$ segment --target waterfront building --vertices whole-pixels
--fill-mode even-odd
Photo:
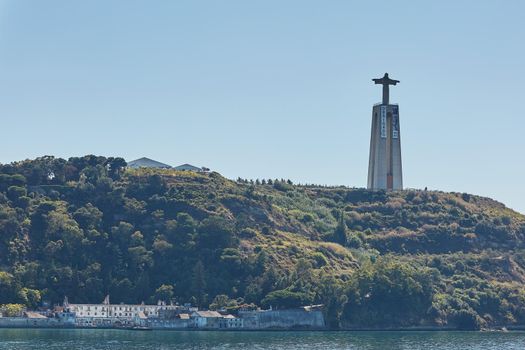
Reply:
[[[20,316],[6,317],[0,316],[0,328],[71,328],[75,326],[75,316],[73,313],[65,312],[59,312],[53,313],[48,316],[46,316],[39,312],[28,311],[24,311]]]
[[[115,323],[126,324],[134,323],[145,318],[158,318],[161,313],[170,310],[176,310],[182,307],[175,305],[168,305],[159,302],[157,305],[135,304],[111,304],[109,301],[109,296],[107,296],[102,304],[73,304],[68,302],[66,297],[64,301],[64,309],[76,314],[76,321],[79,326],[91,327],[102,326],[110,326]]]
[[[189,314],[185,313],[180,313],[170,317],[162,317],[162,313],[160,318],[149,318],[146,322],[146,326],[153,329],[181,329],[188,328],[192,327],[192,320]]]
[[[322,311],[323,307],[322,305],[313,305],[311,306],[306,306],[293,309],[273,310],[253,310],[239,311],[239,316],[243,321],[242,327],[245,329],[290,329],[294,328],[309,329],[324,329],[326,326],[323,313]]]
[[[223,317],[219,312],[215,311],[195,311],[190,315],[192,321],[191,325],[195,328],[220,328],[220,322]]]
[[[224,315],[222,319],[220,319],[219,326],[219,328],[224,329],[233,329],[242,328],[243,326],[243,320],[242,318],[238,318],[230,314],[226,314],[228,315]]]
[[[160,302],[156,305],[134,304],[111,304],[108,297],[100,304],[70,304],[66,297],[60,312],[63,316],[67,316],[72,319],[75,327],[96,328],[132,328],[139,327],[153,329],[280,329],[302,328],[307,329],[325,329],[325,323],[322,311],[322,305],[305,306],[293,309],[279,310],[239,310],[237,316],[222,312],[207,310],[200,310],[188,304],[182,306],[176,305],[168,305]]]

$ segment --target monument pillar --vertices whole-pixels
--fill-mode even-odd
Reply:
[[[399,105],[389,103],[389,85],[395,85],[400,82],[389,78],[386,72],[384,77],[379,79],[373,79],[374,83],[383,85],[383,91],[382,102],[374,105],[372,113],[372,122],[370,148],[367,188],[373,190],[403,190],[402,173],[401,150],[401,141],[399,118]]]

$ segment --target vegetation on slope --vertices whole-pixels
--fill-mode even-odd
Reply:
[[[204,307],[232,309],[257,306],[294,307],[302,304],[323,303],[331,327],[388,327],[434,325],[468,328],[525,323],[525,252],[524,247],[525,217],[492,200],[466,194],[419,191],[378,192],[340,187],[299,186],[283,180],[231,181],[215,173],[176,172],[172,170],[126,169],[124,159],[87,156],[67,160],[45,157],[0,166],[0,303],[21,303],[34,307],[43,302],[58,303],[67,295],[72,302],[100,302],[107,293],[116,302],[155,302],[159,299],[193,303]]]

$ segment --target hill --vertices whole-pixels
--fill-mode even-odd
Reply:
[[[282,180],[232,181],[216,173],[181,172],[170,169],[127,169],[122,158],[86,156],[67,160],[45,157],[0,166],[0,303],[23,303],[33,308],[42,302],[59,303],[65,295],[73,302],[99,302],[109,293],[114,302],[154,302],[159,299],[193,303],[203,307],[236,309],[242,307],[269,306],[285,308],[310,303],[323,303],[331,327],[377,327],[442,326],[470,329],[525,323],[525,217],[490,199],[467,194],[409,190],[389,193],[342,187],[301,186]]]

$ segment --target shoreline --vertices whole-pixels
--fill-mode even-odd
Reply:
[[[13,327],[5,326],[0,327],[0,330],[9,329],[37,329],[76,330],[108,330],[131,331],[163,331],[186,332],[483,332],[488,333],[495,332],[499,333],[512,332],[520,332],[525,331],[525,325],[514,325],[512,326],[505,326],[494,328],[489,328],[477,330],[469,330],[459,329],[452,327],[404,327],[382,328],[342,328],[338,329],[320,328],[291,328],[287,329],[283,328],[249,329],[238,329],[186,328],[157,328],[139,329],[112,327],[46,327],[30,326],[26,327],[14,326]]]

